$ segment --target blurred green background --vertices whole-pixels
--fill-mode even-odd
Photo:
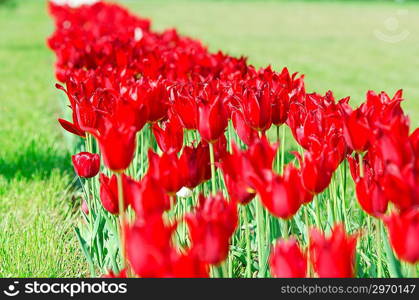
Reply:
[[[290,70],[305,74],[308,91],[324,92],[330,89],[339,97],[351,96],[354,104],[362,102],[367,90],[386,91],[392,94],[400,88],[404,88],[406,101],[402,105],[411,117],[412,128],[419,125],[419,59],[419,1],[338,1],[188,0],[139,0],[134,1],[117,1],[129,7],[134,13],[152,18],[155,29],[178,28],[180,32],[201,40],[213,51],[220,49],[232,55],[247,55],[250,63],[259,66],[272,65],[277,71],[286,65]],[[74,177],[61,129],[55,119],[62,114],[54,84],[53,71],[54,55],[46,48],[45,39],[54,30],[43,0],[0,0],[0,276],[58,277],[86,275],[86,265],[72,230],[73,223],[77,221],[77,200],[74,194],[66,189]]]

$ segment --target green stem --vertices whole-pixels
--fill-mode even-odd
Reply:
[[[212,194],[215,194],[216,192],[216,181],[215,164],[214,147],[212,143],[209,143],[210,156],[211,174],[211,178]]]
[[[289,237],[288,231],[289,232],[288,220],[284,219],[282,221],[283,228],[282,229],[283,233],[282,231],[282,236],[284,239],[288,239]]]
[[[383,273],[382,256],[382,248],[381,229],[381,220],[378,218],[376,218],[376,232],[376,236],[377,256],[377,277],[379,278],[383,277]]]
[[[125,234],[124,230],[125,222],[125,216],[124,199],[123,186],[122,173],[117,173],[117,177],[118,195],[119,217],[120,225],[120,241],[121,245],[120,245],[122,260],[122,269],[126,267],[126,262],[125,241]]]
[[[264,242],[262,224],[263,226],[263,213],[261,205],[258,201],[255,202],[256,210],[257,234],[258,254],[258,262],[259,270],[258,277],[263,279],[264,275],[263,265],[264,261]]]
[[[247,278],[250,278],[251,276],[251,248],[249,223],[246,209],[248,208],[246,206],[242,206],[242,213],[245,229],[246,249],[246,269],[245,273]]]
[[[359,166],[360,178],[363,178],[364,176],[364,167],[363,158],[361,154],[359,154]]]
[[[286,129],[284,125],[282,125],[282,136],[281,153],[281,173],[282,175],[284,170],[285,164],[285,141]]]

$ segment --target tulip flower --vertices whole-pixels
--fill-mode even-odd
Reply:
[[[171,152],[163,153],[160,157],[150,149],[148,155],[149,159],[149,169],[147,174],[156,179],[164,190],[171,196],[175,196],[178,191],[185,185],[185,177],[181,160],[178,157],[176,152]]]
[[[318,153],[314,154],[311,152],[304,152],[304,161],[301,157],[299,153],[294,152],[294,155],[299,159],[301,167],[301,171],[302,181],[305,189],[314,195],[318,194],[325,190],[330,183],[333,175],[333,171],[328,168],[327,162],[327,158],[324,153]]]
[[[191,246],[190,251],[198,256],[202,262],[215,265],[220,263],[225,260],[228,254],[229,244],[230,239],[236,228],[238,223],[237,206],[236,202],[225,200],[221,193],[205,198],[201,193],[199,200],[199,204],[193,213],[189,213],[186,217],[186,221],[190,232]]]
[[[159,147],[163,152],[173,151],[175,152],[179,152],[183,145],[183,128],[180,123],[180,122],[176,116],[171,116],[167,121],[163,122],[163,128],[157,125],[157,123],[153,125],[153,132]]]
[[[239,111],[233,111],[232,114],[232,119],[233,125],[237,134],[244,143],[248,146],[252,144],[254,140],[258,139],[258,133],[249,126],[247,124],[244,119],[243,114]]]
[[[170,209],[170,200],[165,191],[159,184],[159,182],[154,178],[150,176],[146,175],[140,182],[132,181],[128,181],[127,186],[127,190],[126,194],[128,201],[132,206],[136,214],[137,220],[148,220],[151,216],[158,215],[162,215],[164,211]]]
[[[170,104],[169,97],[166,86],[166,82],[162,80],[157,80],[155,81],[143,79],[141,80],[137,90],[137,97],[139,102],[145,105],[147,115],[147,119],[149,123],[154,123],[163,119],[167,116],[168,109]]]
[[[112,214],[119,214],[118,190],[116,174],[109,178],[105,174],[101,173],[99,178],[100,186],[100,199],[103,206],[106,210]],[[124,201],[125,209],[127,208],[130,200],[131,199],[128,188],[128,183],[129,177],[122,173],[123,183],[124,197]]]
[[[195,188],[200,184],[210,179],[211,177],[210,156],[208,143],[200,142],[197,147],[189,146],[184,147],[180,159],[185,180],[185,186],[191,189]]]
[[[238,150],[237,146],[233,143],[233,153],[226,155],[220,164],[221,168],[229,195],[232,201],[236,201],[244,205],[250,202],[255,196],[256,192],[251,186],[245,175],[247,170],[245,170],[246,164],[246,158],[244,154]]]
[[[370,144],[371,129],[369,125],[367,117],[364,112],[362,106],[354,111],[347,103],[341,103],[341,109],[342,113],[344,122],[343,123],[343,135],[348,146],[355,151],[361,153],[367,150]]]
[[[272,250],[269,261],[272,276],[278,278],[303,278],[307,276],[307,265],[306,256],[304,252],[300,248],[296,239],[295,238],[291,238],[288,240],[279,239],[276,244]]]
[[[386,212],[388,205],[388,200],[385,195],[382,184],[381,184],[379,175],[375,174],[376,173],[371,165],[373,163],[369,161],[368,157],[372,156],[373,152],[369,152],[365,158],[358,158],[364,160],[363,167],[364,176],[362,178],[360,175],[359,163],[355,158],[348,156],[348,160],[352,176],[355,182],[356,186],[356,195],[359,203],[363,210],[369,214],[375,217],[379,217]]]
[[[299,174],[299,170],[292,165],[288,165],[284,170],[283,176],[278,175],[269,170],[265,170],[263,179],[253,177],[252,181],[263,205],[267,208],[270,213],[279,218],[288,219],[294,216],[302,204],[307,203],[312,200],[312,196],[306,192],[302,185],[301,179]]]
[[[72,160],[75,171],[78,176],[84,178],[89,178],[93,177],[97,175],[100,169],[100,156],[97,154],[95,154],[87,152],[81,152],[77,154],[72,156]]]
[[[347,235],[342,224],[336,224],[333,228],[330,236],[327,237],[317,229],[312,229],[310,232],[310,257],[314,270],[319,277],[355,277],[355,251],[357,240],[357,234]]]
[[[243,98],[240,101],[242,115],[247,124],[254,130],[264,132],[269,129],[272,123],[272,109],[271,100],[270,89],[269,85],[265,84],[261,89],[255,92],[251,89],[246,89],[241,97]]]
[[[384,222],[386,225],[388,230],[392,248],[400,259],[412,264],[415,264],[419,262],[419,242],[418,238],[419,234],[419,210],[417,206],[402,213],[393,213],[389,216],[384,217]]]
[[[198,110],[199,114],[198,121],[198,130],[201,136],[206,142],[213,143],[217,141],[223,134],[228,124],[228,118],[221,98],[217,98],[211,102],[207,103],[200,103]]]

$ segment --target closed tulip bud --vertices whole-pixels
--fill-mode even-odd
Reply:
[[[87,152],[81,152],[77,154],[72,156],[72,160],[75,171],[78,176],[84,178],[89,178],[93,177],[97,175],[100,169],[100,156],[97,154],[95,154]]]

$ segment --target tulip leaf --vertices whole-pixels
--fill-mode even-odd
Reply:
[[[87,243],[83,238],[80,233],[80,232],[79,228],[75,227],[74,229],[77,237],[79,241],[83,252],[88,262],[90,268],[91,276],[94,277],[95,275],[94,266],[92,258],[89,252]]]

